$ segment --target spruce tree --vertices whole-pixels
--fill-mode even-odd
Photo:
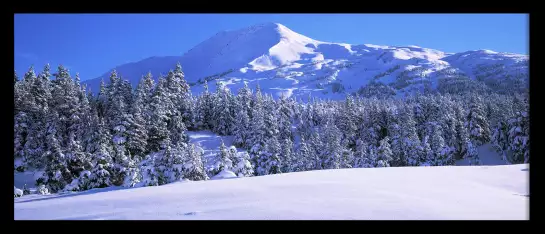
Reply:
[[[209,179],[207,175],[204,167],[203,158],[203,151],[200,147],[196,147],[194,144],[189,144],[187,148],[186,146],[187,154],[184,173],[184,178],[194,181],[205,180]]]
[[[520,111],[515,113],[515,117],[509,121],[509,131],[508,140],[510,143],[509,148],[512,153],[512,157],[510,161],[513,163],[529,163],[530,151],[529,126],[529,114],[525,111]]]
[[[153,121],[148,122],[148,141],[147,143],[149,152],[157,152],[163,149],[166,145],[170,144],[169,131],[167,127],[167,123],[168,119],[167,112],[168,111],[164,101],[167,97],[164,88],[165,79],[160,76],[158,84],[155,89],[152,98],[151,96],[150,110]]]
[[[309,144],[306,141],[304,137],[301,137],[301,141],[300,141],[296,159],[295,170],[296,171],[302,171],[313,170],[315,169],[314,165],[313,154]]]
[[[282,141],[281,147],[281,151],[279,156],[281,163],[282,161],[281,167],[281,171],[285,173],[294,172],[296,169],[297,164],[295,156],[293,152],[293,144],[289,137]]]
[[[341,168],[341,158],[343,150],[341,143],[341,134],[339,130],[334,123],[333,119],[331,117],[324,127],[324,133],[323,138],[325,146],[325,151],[323,152],[322,163],[325,169],[337,169]]]
[[[488,121],[485,114],[484,109],[481,98],[477,96],[473,96],[469,107],[469,111],[467,117],[467,127],[469,131],[470,139],[475,142],[477,146],[490,142],[490,130],[489,126]]]
[[[379,146],[377,150],[377,156],[375,166],[378,167],[389,167],[392,160],[392,156],[393,154],[390,148],[390,144],[388,143],[389,139],[390,138],[386,137],[379,142]]]
[[[224,143],[222,139],[219,149],[219,151],[216,155],[216,160],[215,158],[216,163],[215,168],[215,172],[216,174],[224,170],[231,170],[233,167],[233,163],[230,157],[230,156],[229,152]]]
[[[293,135],[291,131],[291,129],[292,121],[291,121],[293,113],[292,109],[287,99],[283,96],[282,95],[277,103],[278,107],[278,123],[279,137],[281,140],[288,139],[293,142]]]
[[[238,177],[248,177],[253,176],[254,172],[254,168],[250,162],[250,157],[248,153],[246,152],[238,152],[236,158],[237,156],[237,161],[238,163],[234,165],[234,174],[235,172]]]

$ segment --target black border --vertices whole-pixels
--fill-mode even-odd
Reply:
[[[321,4],[317,2],[300,2],[301,7],[297,7],[295,2],[269,1],[271,2],[237,4],[230,2],[209,3],[201,4],[181,2],[178,6],[172,3],[148,3],[140,5],[135,2],[127,4],[101,4],[97,2],[87,2],[78,4],[72,3],[40,2],[18,4],[14,7],[10,7],[10,13],[6,14],[1,23],[8,24],[2,28],[7,30],[12,29],[14,21],[14,13],[152,13],[530,13],[530,6],[520,2],[503,4],[499,2],[486,3],[479,5],[477,1],[467,4],[459,1],[455,2],[425,2],[411,1],[400,3],[390,3],[382,1],[364,2],[357,7],[355,3]],[[185,221],[182,227],[178,223],[163,221],[132,221],[125,228],[139,228],[138,223],[147,226],[154,224],[162,225],[173,224],[174,231],[191,231],[189,224],[193,224],[195,228],[201,232],[214,231],[238,231],[257,232],[266,231],[281,232],[289,230],[284,228],[270,228],[260,223],[265,221],[248,221],[251,223],[243,223],[219,221],[211,221],[214,225],[210,225],[197,221]],[[530,154],[539,156],[533,158],[533,165],[540,165],[541,157],[536,148],[539,138],[537,128],[539,124],[538,95],[536,88],[532,91],[532,87],[543,87],[538,84],[541,77],[537,75],[538,63],[535,59],[540,57],[534,57],[530,62],[530,103],[531,138],[535,142]],[[328,231],[322,227],[331,226],[330,230],[349,229],[360,231],[372,231],[368,228],[369,223],[328,221],[320,222],[299,221],[294,224],[310,224],[300,230],[307,231]],[[66,226],[72,222],[60,221],[64,224],[54,224],[49,228],[48,223],[37,225],[26,225],[16,224],[18,231],[35,231],[33,229],[46,231],[61,230],[71,231],[84,230],[85,226],[78,225],[73,228]],[[3,149],[12,154],[13,121],[12,112],[5,111],[5,118],[2,124]],[[537,199],[531,200],[530,218],[534,219],[539,216],[536,209],[538,203],[542,203],[538,199],[537,181],[541,170],[532,168],[530,172],[530,186],[531,196]],[[2,99],[6,103],[5,109],[13,110],[13,98],[12,73],[11,69],[5,69],[2,89],[8,89],[2,92]],[[472,230],[456,224],[449,224],[444,221],[430,222],[448,225],[438,229],[427,224],[420,225],[416,222],[403,221],[405,225],[416,224],[413,230],[419,232],[429,230],[445,230],[448,226],[448,230]],[[500,228],[508,231],[505,226],[496,221],[486,228]],[[8,196],[8,191],[4,191],[6,206],[10,208],[12,198]],[[4,218],[12,220],[13,210],[6,208]],[[4,155],[4,160],[8,161],[4,165],[13,165],[10,156]],[[530,39],[530,51],[535,50],[536,43],[532,44],[535,40]],[[11,171],[1,170],[7,174],[4,178],[12,178]],[[13,44],[13,35],[3,37]],[[390,229],[394,226],[386,226],[380,224],[379,229]],[[100,225],[97,230],[109,230],[109,227]],[[112,224],[122,224],[115,221],[103,221]],[[475,224],[487,222],[469,222],[468,224]],[[535,22],[535,14],[529,16]],[[522,231],[519,227],[515,227],[517,231]],[[7,184],[4,189],[11,189]],[[529,24],[530,29],[535,24]]]

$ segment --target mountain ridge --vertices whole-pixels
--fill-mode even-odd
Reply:
[[[243,87],[243,80],[251,85],[259,84],[263,92],[270,93],[277,97],[281,95],[290,96],[319,96],[335,99],[342,98],[348,93],[353,93],[370,83],[380,83],[389,87],[399,95],[413,92],[425,86],[437,89],[441,80],[464,77],[490,85],[505,81],[522,83],[522,87],[527,86],[528,78],[528,64],[529,56],[517,54],[497,52],[485,49],[468,51],[457,53],[446,53],[438,50],[411,45],[407,46],[390,46],[325,42],[313,39],[295,32],[281,24],[269,22],[240,29],[220,32],[197,45],[180,56],[151,57],[137,62],[120,65],[97,78],[85,81],[93,92],[97,92],[101,78],[107,83],[110,72],[115,69],[124,78],[136,85],[142,76],[151,71],[156,80],[160,74],[166,75],[180,61],[187,80],[192,85],[192,93],[197,94],[203,90],[202,85],[205,78],[209,81],[210,90],[216,89],[213,80],[220,81],[233,90]]]

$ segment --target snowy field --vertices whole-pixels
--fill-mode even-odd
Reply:
[[[518,165],[484,166],[417,167],[326,170],[232,179],[189,182],[180,182],[157,187],[148,187],[129,189],[107,188],[78,193],[58,195],[30,195],[15,199],[14,209],[15,219],[199,219],[356,219],[361,220],[376,219],[380,220],[457,219],[513,219],[524,220],[529,218],[528,163]]]

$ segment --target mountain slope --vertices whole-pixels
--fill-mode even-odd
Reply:
[[[264,92],[277,96],[281,95],[306,97],[310,94],[335,99],[344,97],[346,93],[352,93],[371,82],[386,84],[399,94],[420,90],[425,86],[437,88],[439,81],[444,78],[461,77],[481,81],[492,87],[505,90],[508,85],[516,84],[522,88],[527,87],[528,75],[528,56],[494,52],[486,50],[470,51],[454,54],[447,54],[441,51],[413,46],[380,46],[367,44],[355,45],[318,41],[299,34],[280,24],[266,23],[238,30],[221,32],[196,46],[182,56],[162,57],[153,57],[134,63],[122,65],[116,68],[119,73],[136,85],[141,76],[150,70],[156,79],[160,73],[166,75],[176,62],[180,62],[194,93],[201,93],[204,80],[208,80],[211,91],[215,89],[214,80],[225,82],[228,87],[235,90],[243,86],[243,81],[249,82],[251,87],[259,84]],[[97,90],[101,79],[108,81],[109,71],[102,76],[87,82],[93,91]],[[502,84],[506,79],[508,84]]]
[[[161,186],[126,189],[107,188],[69,194],[45,195],[29,195],[14,199],[14,216],[15,220],[32,219],[232,219],[327,219],[390,220],[394,219],[409,220],[430,219],[434,220],[455,219],[471,220],[476,219],[511,219],[524,220],[529,219],[528,202],[528,164],[501,166],[478,166],[371,168],[325,170],[219,180],[187,182],[180,182]]]

